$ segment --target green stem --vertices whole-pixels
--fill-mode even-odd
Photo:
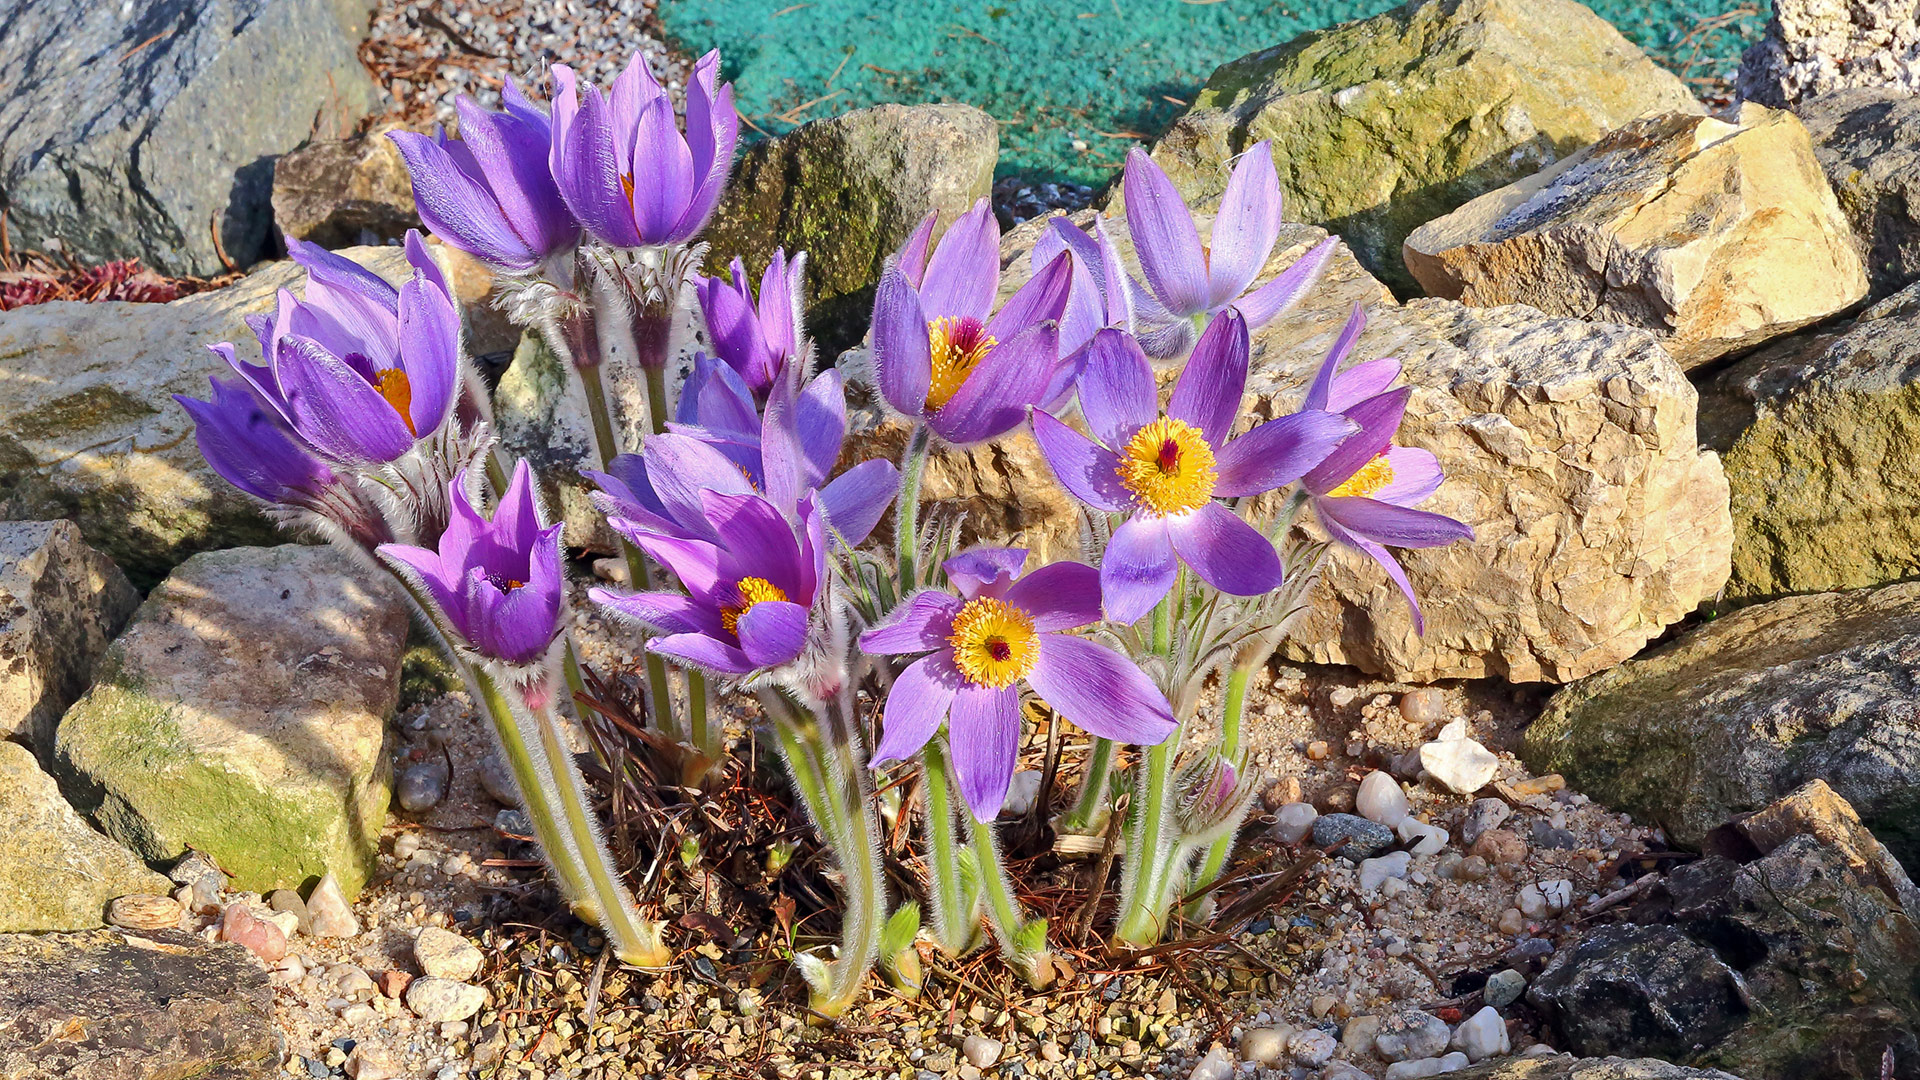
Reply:
[[[1250,657],[1235,664],[1229,673],[1223,705],[1221,755],[1238,768],[1246,694],[1252,670],[1264,663],[1264,658],[1254,663]],[[1224,868],[1236,842],[1236,837],[1230,834],[1216,840],[1209,846],[1193,884],[1194,889],[1203,888],[1216,880]],[[1206,906],[1206,897],[1192,901],[1184,910],[1189,919],[1197,920]]]
[[[536,760],[534,748],[527,743],[512,707],[489,673],[469,666],[472,682],[480,696],[479,701],[489,717],[519,791],[522,805],[566,898],[581,917],[598,920],[601,915],[570,836],[560,828],[544,774],[553,771],[543,749]]]
[[[1065,832],[1085,833],[1092,830],[1108,810],[1107,791],[1115,746],[1114,741],[1101,737],[1094,737],[1081,786],[1074,805],[1061,820],[1060,829]]]
[[[1122,906],[1115,933],[1114,942],[1137,950],[1158,944],[1166,928],[1167,889],[1175,876],[1173,836],[1169,835],[1173,752],[1179,741],[1179,729],[1162,744],[1149,749],[1141,771],[1139,800],[1129,822],[1128,855],[1122,886]]]
[[[656,364],[643,365],[650,419],[651,431],[655,434],[665,432],[667,422],[667,395],[664,368],[664,357]]]
[[[613,426],[613,419],[602,378],[603,367],[597,367],[579,370],[586,398],[598,456],[603,470],[608,469],[620,450]]]
[[[1170,591],[1152,611],[1152,640],[1151,647],[1156,655],[1166,657],[1171,653],[1172,633],[1172,611],[1174,594]]]
[[[1051,965],[1041,968],[1038,964],[1045,952],[1045,923],[1032,924],[1026,920],[1011,890],[999,850],[993,822],[977,822],[970,812],[965,817],[991,926],[1004,958],[1023,974],[1036,988],[1051,980]]]
[[[686,673],[692,742],[701,754],[713,762],[718,763],[724,749],[721,743],[720,733],[712,728],[709,712],[707,679],[702,672],[690,669]]]
[[[900,469],[901,487],[896,502],[895,536],[901,599],[913,591],[918,577],[916,563],[918,536],[918,520],[922,483],[931,440],[930,429],[926,424],[916,424],[913,429],[904,452]]]
[[[977,925],[973,897],[969,896],[960,867],[959,852],[954,833],[954,810],[949,767],[941,736],[935,735],[922,749],[923,779],[927,794],[927,814],[926,823],[935,943],[950,956],[962,956],[972,945]]]

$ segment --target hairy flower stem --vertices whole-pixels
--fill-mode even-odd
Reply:
[[[705,673],[689,669],[686,673],[688,692],[688,710],[693,744],[705,758],[714,763],[718,763],[724,751],[723,732],[711,722],[709,711],[708,687]]]
[[[1247,688],[1253,670],[1264,665],[1271,652],[1269,648],[1249,650],[1239,656],[1228,676],[1222,714],[1222,741],[1220,755],[1239,768],[1243,718]],[[1195,889],[1210,885],[1223,870],[1235,844],[1237,838],[1230,834],[1213,841],[1207,850],[1193,883]],[[1198,920],[1207,907],[1205,896],[1190,902],[1183,911],[1189,919]]]
[[[1052,969],[1046,957],[1044,919],[1034,924],[1026,920],[1011,889],[998,846],[994,823],[977,822],[970,813],[965,815],[990,924],[1003,957],[1038,990],[1051,981]]]
[[[917,587],[918,576],[916,562],[919,539],[918,522],[922,482],[930,446],[931,430],[926,424],[916,424],[909,437],[900,466],[901,486],[896,502],[895,538],[901,597],[905,597]]]
[[[603,915],[590,888],[580,855],[569,833],[562,828],[553,803],[555,794],[548,779],[552,770],[543,747],[528,742],[511,705],[492,675],[458,661],[478,694],[477,703],[485,710],[515,779],[521,802],[535,833],[535,837],[559,883],[561,891],[579,917],[599,923]]]
[[[1076,802],[1061,819],[1058,828],[1063,832],[1084,834],[1097,831],[1108,810],[1107,794],[1115,745],[1112,740],[1094,736]]]
[[[968,887],[962,870],[954,826],[951,774],[942,736],[936,734],[921,750],[923,777],[927,794],[926,828],[935,943],[951,957],[963,956],[974,944],[978,923],[976,908],[978,899]]]
[[[1174,884],[1183,876],[1178,833],[1171,791],[1175,756],[1184,732],[1186,717],[1181,716],[1178,727],[1161,743],[1149,749],[1136,769],[1136,792],[1126,823],[1127,856],[1123,865],[1120,905],[1114,938],[1116,944],[1142,950],[1159,943],[1166,929]],[[1175,596],[1171,592],[1153,609],[1152,638],[1154,652],[1164,658],[1171,658],[1171,616]]]

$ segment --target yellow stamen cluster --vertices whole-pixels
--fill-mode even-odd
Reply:
[[[1328,497],[1370,497],[1394,481],[1394,473],[1388,457],[1383,453],[1373,458],[1338,486],[1327,493]]]
[[[1201,432],[1183,421],[1164,416],[1136,431],[1120,454],[1119,479],[1141,507],[1160,515],[1191,511],[1205,504],[1212,496],[1217,479],[1214,454]]]
[[[411,388],[409,379],[405,371],[397,367],[379,371],[376,388],[381,395],[394,409],[406,425],[410,433],[418,437],[410,411],[411,399]]]
[[[969,317],[935,319],[929,326],[929,340],[931,360],[931,378],[926,403],[928,411],[936,411],[947,403],[990,350],[997,345],[997,339],[987,334],[979,320]]]
[[[972,684],[1003,688],[1026,676],[1037,658],[1038,638],[1031,615],[998,599],[979,596],[966,604],[954,619],[949,643],[953,648],[955,663],[964,677]]]
[[[787,597],[783,590],[763,578],[749,577],[740,580],[734,587],[736,603],[723,607],[721,613],[722,626],[729,633],[737,635],[739,619],[756,604],[767,601],[785,601]]]

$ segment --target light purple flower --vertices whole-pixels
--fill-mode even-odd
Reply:
[[[1173,321],[1210,317],[1231,306],[1238,310],[1251,329],[1258,329],[1295,304],[1312,287],[1330,262],[1339,240],[1330,236],[1271,281],[1250,293],[1246,291],[1264,266],[1280,233],[1281,196],[1268,142],[1263,141],[1246,150],[1235,167],[1214,220],[1210,246],[1202,246],[1193,218],[1181,194],[1154,161],[1139,147],[1129,152],[1123,179],[1126,215],[1136,254],[1151,293]],[[1178,355],[1185,343],[1157,336],[1150,340],[1152,356],[1164,358]],[[1158,323],[1158,311],[1146,322]]]
[[[1078,372],[1084,347],[1099,329],[1111,327],[1133,333],[1148,356],[1164,359],[1186,354],[1196,336],[1191,319],[1172,315],[1153,293],[1127,272],[1118,250],[1107,231],[1104,217],[1096,217],[1092,235],[1075,226],[1066,215],[1049,219],[1029,258],[1035,273],[1064,250],[1072,253],[1075,266],[1069,298],[1061,320],[1060,352],[1069,359],[1061,366],[1067,378],[1056,377],[1056,392],[1045,399],[1051,407]]]
[[[204,401],[183,395],[173,395],[195,420],[195,440],[204,458],[219,475],[245,493],[273,504],[308,506],[338,481],[333,471],[301,445],[277,414],[266,407],[244,381],[212,378],[213,400]]]
[[[1364,362],[1344,372],[1337,371],[1364,328],[1364,315],[1357,305],[1305,396],[1304,407],[1339,411],[1359,428],[1301,480],[1317,516],[1333,540],[1366,553],[1383,567],[1413,608],[1416,632],[1424,634],[1424,615],[1405,572],[1386,547],[1427,548],[1474,538],[1470,526],[1444,515],[1412,509],[1436,490],[1445,477],[1436,457],[1425,449],[1391,446],[1410,395],[1410,389],[1386,390],[1400,372],[1398,361],[1387,359]]]
[[[963,795],[977,821],[992,821],[1003,805],[1016,762],[1022,728],[1019,683],[1023,681],[1065,718],[1095,734],[1129,744],[1156,745],[1175,729],[1167,698],[1135,664],[1105,646],[1065,632],[1100,620],[1101,594],[1098,571],[1081,563],[1057,561],[1020,577],[1025,549],[987,548],[961,553],[943,565],[959,596],[931,588],[909,595],[886,620],[861,635],[859,648],[876,654],[929,654],[909,665],[893,683],[883,714],[884,733],[871,761],[876,766],[914,754],[947,722],[952,759]]]
[[[758,400],[764,400],[775,383],[798,361],[802,338],[800,305],[803,295],[806,253],[797,253],[791,260],[777,247],[761,279],[757,304],[749,285],[743,261],[736,257],[731,264],[731,279],[704,276],[694,284],[716,355],[738,373]]]
[[[1218,499],[1251,496],[1290,484],[1322,461],[1355,426],[1339,417],[1313,409],[1268,421],[1233,439],[1228,437],[1239,411],[1249,364],[1247,321],[1230,308],[1212,321],[1180,375],[1164,413],[1159,409],[1156,381],[1136,340],[1119,330],[1102,330],[1090,344],[1079,386],[1081,409],[1097,439],[1090,439],[1044,411],[1033,414],[1035,438],[1057,479],[1077,498],[1096,509],[1131,515],[1112,534],[1100,570],[1108,618],[1131,624],[1145,615],[1172,589],[1180,561],[1221,592],[1244,596],[1263,594],[1281,584],[1282,567],[1273,543]]]
[[[675,575],[686,591],[621,594],[597,587],[589,592],[594,601],[665,635],[648,642],[651,650],[698,669],[735,677],[792,662],[805,650],[813,608],[826,573],[823,524],[810,499],[801,500],[797,522],[789,520],[771,501],[753,493],[728,494],[710,490],[700,493],[699,500],[711,539],[689,539],[630,529],[627,536]]]
[[[672,102],[649,70],[643,54],[637,53],[606,95],[590,84],[582,99],[571,67],[553,65],[553,137],[549,165],[563,200],[590,234],[615,248],[688,243],[702,230],[719,201],[731,167],[738,131],[731,84],[716,87],[719,55],[711,51],[697,61],[686,91],[686,133],[677,128]]]
[[[450,485],[452,516],[435,549],[395,544],[380,545],[378,553],[417,581],[465,645],[484,658],[518,667],[540,663],[559,633],[564,577],[561,560],[561,524],[544,525],[533,491],[531,470],[521,459],[490,519],[482,516],[469,499],[464,469]]]
[[[389,133],[407,165],[417,208],[424,225],[447,243],[499,268],[519,272],[531,270],[578,243],[580,228],[562,199],[547,166],[552,144],[550,117],[529,102],[510,79],[503,90],[504,111],[489,113],[464,94],[457,99],[461,139],[451,142],[442,129],[432,137],[401,131]]]
[[[873,346],[881,392],[893,409],[924,422],[947,443],[966,445],[998,437],[1023,423],[1027,408],[1047,392],[1059,360],[1057,327],[1070,287],[1073,266],[1064,253],[1020,288],[997,313],[992,310],[999,282],[999,227],[985,198],[954,222],[928,257],[933,216],[929,216],[884,270],[877,288],[873,319]]]

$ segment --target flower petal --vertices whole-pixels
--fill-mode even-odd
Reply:
[[[1389,577],[1402,592],[1409,604],[1414,621],[1414,627],[1417,635],[1424,635],[1424,614],[1417,597],[1402,567],[1387,549],[1367,538],[1347,531],[1336,522],[1323,516],[1321,520],[1334,541],[1356,549],[1369,556],[1384,569]]]
[[[401,360],[410,391],[408,413],[413,431],[423,438],[441,429],[452,413],[461,376],[460,317],[449,296],[419,273],[401,287],[399,302],[399,339]]]
[[[1144,617],[1172,588],[1178,569],[1165,518],[1149,514],[1136,514],[1113,532],[1100,566],[1102,592],[1107,617],[1116,623],[1131,624]]]
[[[472,155],[502,216],[536,259],[575,242],[579,231],[557,190],[548,167],[551,131],[547,118],[533,110],[489,113],[464,94],[455,103],[460,118],[461,140]]]
[[[717,530],[722,543],[721,578],[731,580],[760,576],[782,590],[789,600],[810,606],[813,602],[814,582],[808,567],[802,564],[802,554],[791,522],[766,499],[756,494],[728,495],[710,491],[703,493],[704,514]]]
[[[1255,495],[1291,484],[1321,463],[1342,440],[1358,431],[1358,426],[1338,414],[1307,410],[1268,421],[1229,441],[1217,452],[1217,478],[1214,492],[1217,497],[1241,497]]]
[[[1065,634],[1042,634],[1037,657],[1028,681],[1044,701],[1076,725],[1092,733],[1118,742],[1146,746],[1156,745],[1165,740],[1176,727],[1167,698],[1135,664],[1103,645]]]
[[[1033,434],[1042,454],[1057,480],[1077,499],[1102,511],[1121,511],[1132,506],[1132,496],[1118,479],[1119,460],[1114,452],[1094,442],[1050,414],[1036,410],[1032,416]]]
[[[1029,553],[1028,549],[1003,547],[977,547],[956,554],[942,563],[942,570],[962,596],[969,599],[982,595],[996,597],[1004,595],[1024,565]]]
[[[661,433],[648,437],[643,450],[647,477],[670,518],[702,538],[711,540],[717,537],[713,524],[707,521],[702,496],[710,492],[732,495],[750,494],[754,489],[741,470],[727,456],[708,444],[688,436],[671,433]]]
[[[571,71],[562,80],[563,65],[553,66],[556,87],[562,88],[554,99],[555,139],[550,161],[554,180],[573,215],[595,237],[615,247],[635,247],[645,242],[635,225],[633,206],[624,189],[622,154],[617,146],[608,105],[596,87],[587,87],[585,98],[569,121],[562,125],[563,112],[572,111],[573,88]]]
[[[538,265],[539,256],[512,228],[494,196],[484,185],[462,172],[453,158],[429,136],[396,130],[387,134],[397,147],[410,175],[416,208],[423,225],[447,243],[486,262],[512,270],[526,270]]]
[[[1209,502],[1191,513],[1168,517],[1168,530],[1173,546],[1180,556],[1204,581],[1225,593],[1242,596],[1261,595],[1281,585],[1283,568],[1273,542],[1219,502]]]
[[[1002,599],[1010,605],[1023,610],[1033,617],[1035,630],[1044,632],[1074,629],[1102,619],[1102,599],[1099,571],[1080,562],[1062,561],[1042,566],[1013,583]]]
[[[600,587],[589,588],[589,598],[594,602],[649,629],[668,634],[701,633],[716,636],[725,632],[715,609],[680,593],[664,592],[620,593]]]
[[[1357,302],[1318,370],[1303,399],[1302,408],[1332,411],[1330,399],[1339,366],[1350,352],[1364,329],[1366,321],[1363,308]]]
[[[923,589],[912,594],[879,623],[859,636],[858,645],[862,652],[885,655],[908,654],[945,648],[952,633],[952,619],[962,608],[962,602],[951,594],[939,589]]]
[[[847,546],[856,547],[868,538],[897,494],[900,484],[898,469],[892,462],[882,459],[872,459],[854,466],[818,490],[819,501],[830,527]]]
[[[1179,377],[1168,404],[1167,415],[1198,427],[1210,447],[1220,447],[1227,439],[1240,408],[1250,361],[1250,346],[1247,325],[1237,312],[1229,309],[1212,318]]]
[[[896,258],[905,277],[916,290],[921,288],[932,242],[932,234],[937,222],[938,211],[929,211],[922,219],[896,254]]]
[[[718,51],[711,51],[698,61],[687,91],[686,108],[687,142],[692,152],[697,182],[675,231],[681,239],[690,239],[704,228],[718,204],[726,186],[738,137],[739,117],[735,108],[732,83],[714,87],[719,60]]]
[[[830,367],[811,380],[796,400],[794,418],[801,449],[807,463],[810,482],[816,484],[829,473],[837,462],[848,426],[843,376],[837,368]]]
[[[998,688],[963,684],[953,698],[948,722],[951,760],[962,794],[976,822],[987,823],[995,820],[1004,804],[1016,763],[1022,726],[1018,690],[1011,686]]]
[[[1192,217],[1183,199],[1158,165],[1142,149],[1129,151],[1123,181],[1126,218],[1139,263],[1153,292],[1175,316],[1183,317],[1205,311],[1210,307],[1206,261]]]
[[[920,292],[923,309],[932,317],[972,317],[984,321],[991,310],[999,279],[999,228],[988,199],[983,197],[949,227],[936,246],[928,262]]]
[[[1386,392],[1401,372],[1401,362],[1392,358],[1383,358],[1359,363],[1335,375],[1324,408],[1330,412],[1343,412],[1362,401]]]
[[[918,417],[924,414],[931,383],[931,356],[928,326],[919,297],[900,266],[888,263],[877,286],[872,324],[873,349],[879,385],[885,399],[894,409],[910,417]]]
[[[1329,266],[1340,242],[1339,236],[1323,240],[1280,274],[1253,292],[1235,301],[1233,305],[1245,318],[1250,328],[1258,329],[1291,308],[1313,288]]]
[[[948,714],[951,703],[963,680],[952,661],[951,653],[942,651],[927,656],[907,667],[892,684],[882,715],[882,735],[869,763],[875,767],[897,760],[902,760],[916,752],[932,737]]]
[[[1310,491],[1318,495],[1332,490],[1387,449],[1400,423],[1412,389],[1404,387],[1366,400],[1342,413],[1359,427],[1359,431],[1346,439],[1318,466],[1308,472],[1301,482]]]
[[[1136,338],[1122,330],[1108,329],[1096,334],[1087,347],[1079,388],[1081,410],[1095,436],[1109,448],[1123,448],[1136,431],[1158,417],[1158,393],[1151,367]]]
[[[1462,540],[1473,541],[1473,530],[1466,524],[1441,514],[1409,508],[1368,498],[1323,496],[1315,499],[1316,509],[1324,521],[1330,519],[1351,533],[1394,547],[1423,548],[1442,546]]]
[[[1027,411],[1046,389],[1058,357],[1056,323],[1046,322],[1031,327],[990,350],[947,402],[928,420],[935,433],[953,445],[967,445],[993,439],[1014,429],[1027,419]]]
[[[737,621],[738,633],[742,651],[759,667],[772,667],[791,662],[799,656],[805,644],[809,621],[809,609],[793,602],[769,600],[753,604]]]
[[[663,94],[642,105],[633,143],[633,181],[630,195],[633,219],[640,235],[646,243],[670,243],[680,239],[676,228],[689,206],[696,182],[691,151],[677,126],[671,101]]]
[[[283,392],[292,424],[305,440],[326,455],[342,461],[377,463],[394,461],[413,446],[415,439],[394,407],[364,377],[318,343],[296,334],[281,338],[274,366],[274,380]]]
[[[1281,219],[1281,195],[1268,141],[1263,140],[1241,154],[1227,185],[1212,229],[1208,254],[1210,306],[1217,307],[1238,299],[1264,265],[1279,235]]]
[[[750,673],[758,666],[742,650],[715,638],[702,634],[678,634],[648,641],[648,650],[674,660],[678,664],[726,676],[740,676]]]
[[[1070,295],[1073,277],[1073,262],[1071,256],[1063,252],[1022,285],[987,323],[986,332],[989,337],[1004,340],[1037,323],[1059,320]]]
[[[1392,480],[1373,493],[1371,497],[1381,502],[1408,507],[1416,506],[1434,493],[1444,480],[1444,473],[1435,455],[1425,449],[1394,446],[1384,452],[1392,472]]]

